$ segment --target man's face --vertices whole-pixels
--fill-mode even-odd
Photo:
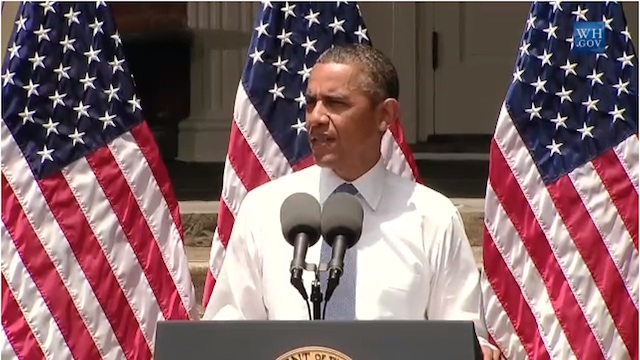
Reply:
[[[316,164],[332,168],[339,172],[354,167],[358,167],[361,160],[380,152],[380,138],[387,126],[382,112],[376,104],[372,104],[363,88],[363,77],[357,65],[350,65],[331,63],[319,63],[313,67],[307,88],[306,122],[308,130],[310,143],[314,154]]]

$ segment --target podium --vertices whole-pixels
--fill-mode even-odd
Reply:
[[[154,360],[177,359],[181,360],[200,359],[225,360],[230,359],[263,360],[365,360],[428,359],[467,360],[482,359],[482,353],[471,321],[406,321],[390,320],[332,321],[272,321],[163,321],[158,323],[154,353]]]

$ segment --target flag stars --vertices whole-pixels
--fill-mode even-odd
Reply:
[[[109,126],[115,127],[115,122],[114,124],[113,120],[116,116],[117,115],[112,115],[107,111],[105,111],[105,115],[101,117],[99,117],[99,119],[103,124],[103,130],[104,130]]]
[[[558,28],[558,26],[554,26],[550,23],[549,22],[549,27],[545,29],[542,30],[546,33],[547,33],[547,40],[551,39],[552,37],[557,39],[556,31]]]
[[[304,17],[308,22],[308,27],[311,28],[311,27],[314,23],[319,25],[320,23],[320,21],[318,19],[319,14],[320,16],[320,12],[316,12],[314,13],[312,9],[309,9],[309,14]]]
[[[628,65],[632,67],[633,67],[633,64],[631,60],[635,57],[634,56],[633,54],[627,54],[626,51],[623,51],[623,55],[622,56],[617,58],[617,62],[618,61],[622,63],[622,69],[623,69]]]
[[[28,84],[23,86],[23,89],[27,90],[27,97],[29,97],[34,94],[37,96],[39,96],[39,94],[37,88],[41,85],[39,84],[34,84],[32,80],[33,79],[29,79],[29,83]]]
[[[608,59],[608,55],[606,53],[607,49],[608,51],[609,45],[605,45],[605,51],[602,53],[596,53],[596,60],[597,60],[601,57],[603,57],[607,59]]]
[[[22,119],[22,125],[24,125],[28,122],[35,123],[33,116],[35,114],[35,110],[29,110],[28,106],[25,106],[24,111],[18,114]]]
[[[568,58],[565,65],[559,67],[565,71],[565,77],[566,77],[570,74],[576,75],[577,76],[575,69],[578,64],[576,63],[571,63]]]
[[[109,86],[109,89],[105,90],[103,90],[104,93],[108,95],[108,102],[111,102],[113,98],[114,98],[119,101],[120,101],[118,94],[117,94],[120,89],[119,87],[114,88],[112,83]]]
[[[289,60],[287,59],[283,60],[280,55],[279,57],[278,55],[278,60],[272,64],[275,68],[276,67],[277,74],[280,74],[280,71],[285,70],[283,71],[288,72],[289,71],[286,66]]]
[[[16,24],[17,28],[16,32],[18,35],[21,30],[25,30],[26,32],[26,21],[29,20],[21,15],[20,14],[20,18],[14,22]]]
[[[84,78],[79,80],[83,85],[83,90],[85,90],[86,91],[89,87],[95,90],[96,88],[94,84],[93,83],[96,79],[96,77],[89,77],[89,75],[90,74],[86,73]]]
[[[81,13],[80,11],[74,12],[73,8],[72,6],[66,14],[64,14],[64,17],[68,19],[68,26],[71,26],[72,23],[80,24],[78,17]]]
[[[53,102],[52,106],[54,110],[58,104],[59,104],[64,107],[65,105],[63,101],[64,97],[66,97],[67,94],[66,93],[60,94],[57,89],[54,94],[55,95],[49,96],[49,99]]]
[[[536,87],[535,88],[535,92],[536,94],[541,90],[545,92],[546,93],[547,91],[545,87],[545,85],[547,82],[547,80],[541,80],[541,79],[538,75],[537,81],[534,82],[529,85]]]
[[[587,126],[586,122],[584,123],[582,128],[575,129],[581,134],[581,140],[583,140],[587,137],[595,138],[594,137],[594,135],[592,133],[594,126]]]
[[[33,70],[34,70],[38,67],[42,67],[43,69],[45,68],[44,63],[45,58],[46,60],[46,56],[40,56],[36,50],[34,57],[28,59],[33,65]]]
[[[14,42],[12,46],[8,48],[9,54],[10,52],[10,60],[16,57],[20,58],[19,51],[19,50],[22,46],[23,45],[18,45]]]
[[[613,18],[607,18],[605,14],[603,14],[602,17],[602,22],[606,23],[605,24],[605,28],[611,31],[613,30],[611,26],[611,22],[613,21]]]
[[[623,113],[625,112],[625,108],[619,109],[616,103],[613,110],[607,113],[613,116],[612,122],[615,123],[617,119],[625,120],[624,119]]]
[[[587,74],[587,78],[591,80],[591,85],[592,87],[595,86],[595,83],[599,83],[599,84],[603,85],[601,78],[604,74],[605,73],[596,73],[596,69],[595,68],[592,70],[592,74],[588,75]]]
[[[55,2],[56,1],[46,1],[43,3],[38,4],[44,8],[44,15],[46,15],[50,10],[52,13],[56,13],[56,12],[53,6]]]
[[[558,112],[556,118],[550,119],[551,122],[555,124],[555,127],[557,131],[560,127],[562,127],[567,128],[566,121],[568,118],[569,117],[564,117],[559,113]]]
[[[565,41],[570,43],[570,50],[572,50],[574,46],[574,40],[572,35],[571,37],[570,37],[566,39],[565,40]]]
[[[78,130],[79,129],[75,128],[73,133],[68,135],[69,138],[72,139],[72,146],[74,146],[75,147],[77,143],[85,144],[84,140],[82,138],[85,134],[85,132],[78,132]]]
[[[562,90],[558,92],[555,93],[555,95],[560,97],[560,100],[561,104],[566,100],[570,102],[572,102],[571,96],[570,95],[572,94],[573,90],[566,90],[563,85],[562,88]]]
[[[140,101],[135,94],[134,94],[132,99],[127,101],[132,107],[131,111],[135,113],[136,109],[142,110],[141,106]]]
[[[120,59],[120,61],[114,54],[114,59],[112,60],[114,61],[108,62],[111,67],[114,75],[117,71],[121,71],[124,72],[122,65],[123,64],[125,60],[124,59]]]
[[[41,125],[46,129],[46,134],[47,138],[51,133],[59,134],[57,127],[59,124],[59,122],[53,122],[52,118],[49,118],[47,123]]]
[[[556,143],[554,139],[552,139],[552,143],[548,145],[546,145],[546,148],[550,150],[550,156],[554,156],[554,154],[562,155],[560,149],[563,145],[563,143]]]
[[[70,79],[70,77],[67,72],[71,67],[70,66],[64,67],[62,63],[61,63],[57,68],[53,70],[57,75],[58,81],[61,81],[62,78]]]
[[[534,106],[536,105],[532,103],[531,108],[525,110],[530,116],[530,122],[535,117],[542,119],[540,112],[542,109],[542,107]]]
[[[519,48],[520,52],[520,56],[527,55],[529,55],[529,51],[530,43],[526,42],[526,40],[523,40],[523,42],[521,46]]]
[[[583,21],[588,21],[586,14],[587,13],[589,9],[582,9],[580,5],[578,5],[578,9],[572,12],[571,13],[571,14],[576,16],[576,21],[585,20]]]
[[[363,39],[369,41],[369,39],[367,35],[366,36],[367,30],[367,29],[362,27],[361,25],[358,25],[358,31],[357,29],[354,33],[354,35],[358,36],[358,40],[361,44]]]
[[[299,108],[302,109],[306,104],[306,98],[303,92],[301,90],[299,97],[295,98],[294,100],[299,103]]]
[[[513,76],[512,84],[513,83],[517,82],[515,81],[523,82],[522,75],[524,72],[524,70],[519,68],[517,68],[515,72],[512,74]]]
[[[310,73],[312,69],[313,68],[308,68],[306,64],[303,64],[303,68],[299,71],[297,73],[302,76],[302,82],[304,82],[310,77]]]
[[[52,154],[54,151],[54,149],[48,149],[46,145],[46,143],[43,147],[43,149],[39,151],[37,151],[37,154],[41,156],[41,163],[44,163],[45,160],[53,161]]]
[[[38,42],[40,42],[44,39],[45,40],[50,41],[48,34],[51,30],[50,28],[44,29],[42,23],[39,28],[39,29],[34,31],[34,34],[38,36]]]
[[[598,99],[592,99],[591,95],[589,95],[587,100],[584,102],[582,102],[582,105],[587,106],[587,113],[592,110],[598,111],[597,104],[600,100]]]
[[[6,69],[4,74],[1,76],[3,83],[3,87],[9,84],[15,85],[13,78],[15,75],[15,73],[11,72],[7,69]]]
[[[73,110],[77,112],[77,119],[79,119],[83,116],[90,117],[88,110],[90,107],[90,105],[84,105],[82,101],[80,101],[78,106],[74,107],[73,106]]]
[[[263,63],[265,61],[262,59],[262,55],[264,52],[264,50],[262,50],[258,51],[257,48],[255,48],[253,54],[252,52],[249,56],[253,61],[254,66],[257,62],[259,62]]]
[[[613,85],[612,86],[617,90],[617,94],[618,98],[620,96],[622,92],[629,94],[629,90],[628,92],[627,87],[629,85],[629,81],[625,82],[623,82],[621,78],[619,78],[618,83]]]
[[[339,31],[344,32],[345,32],[343,25],[345,21],[344,19],[342,20],[338,20],[337,17],[334,16],[334,18],[333,22],[328,24],[329,27],[333,29],[333,33],[334,35],[338,33]]]
[[[284,86],[279,87],[277,84],[278,83],[275,83],[272,89],[271,89],[267,91],[273,95],[273,101],[275,101],[278,97],[283,98],[284,98],[284,96],[283,92],[285,88]]]
[[[267,31],[267,28],[269,24],[268,23],[264,24],[262,20],[260,23],[254,30],[258,32],[258,38],[259,38],[263,35],[267,36],[268,37],[269,35]]]
[[[292,128],[297,131],[297,135],[298,135],[303,132],[306,132],[307,130],[306,126],[306,122],[303,122],[298,118],[295,125],[294,123],[292,126]]]
[[[122,41],[121,39],[118,31],[116,31],[115,34],[111,35],[110,38],[114,40],[115,46],[116,47],[120,47],[118,46],[122,45]]]
[[[292,32],[286,32],[283,28],[280,35],[277,35],[277,38],[280,39],[281,43],[281,47],[285,45],[286,43],[290,44],[294,44],[293,43],[290,38],[292,34]]]
[[[94,38],[98,33],[100,33],[104,34],[102,27],[104,23],[103,21],[98,21],[98,19],[94,17],[94,21],[91,25],[90,23],[89,26],[92,30],[93,28],[93,34]]]
[[[553,6],[553,12],[559,11],[562,12],[563,10],[561,5],[561,1],[553,1],[549,3]]]
[[[535,29],[536,28],[535,24],[536,18],[537,17],[530,13],[526,23],[527,25],[527,30],[531,29]]]
[[[68,50],[75,51],[73,44],[76,40],[77,39],[69,39],[68,35],[65,35],[65,36],[64,40],[60,41],[60,45],[63,46],[63,53],[66,53],[67,51]]]
[[[296,17],[294,10],[296,6],[295,4],[290,5],[289,2],[286,2],[284,7],[280,10],[284,13],[284,19],[286,20],[289,16]]]
[[[629,42],[631,39],[631,35],[628,29],[628,26],[626,26],[624,31],[621,31],[621,34],[625,36],[625,42]]]
[[[85,52],[84,55],[87,56],[89,65],[91,64],[93,60],[97,61],[99,64],[100,60],[98,56],[99,54],[102,50],[98,49],[94,49],[92,45],[91,44],[89,51]]]
[[[548,53],[546,49],[544,49],[542,55],[539,55],[536,57],[542,61],[542,64],[540,64],[544,67],[545,64],[548,64],[550,66],[552,66],[551,58],[553,54],[554,53]]]
[[[311,51],[317,52],[315,45],[317,41],[317,39],[311,40],[307,35],[305,43],[301,44],[301,45],[305,50],[305,57]]]

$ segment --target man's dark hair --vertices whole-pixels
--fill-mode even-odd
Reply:
[[[397,71],[390,59],[383,53],[379,50],[369,45],[361,44],[347,44],[345,45],[338,45],[325,51],[318,59],[316,63],[334,63],[359,66],[365,77],[365,90],[369,93],[371,102],[375,104],[387,98],[393,98],[397,100],[399,97],[399,81]]]

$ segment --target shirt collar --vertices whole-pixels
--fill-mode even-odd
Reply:
[[[385,166],[381,156],[377,163],[368,171],[357,179],[351,182],[368,205],[374,210],[376,210],[382,196],[383,181],[385,174]],[[323,204],[329,196],[334,192],[337,187],[346,182],[342,179],[334,172],[328,168],[321,168],[320,179],[320,200]]]

